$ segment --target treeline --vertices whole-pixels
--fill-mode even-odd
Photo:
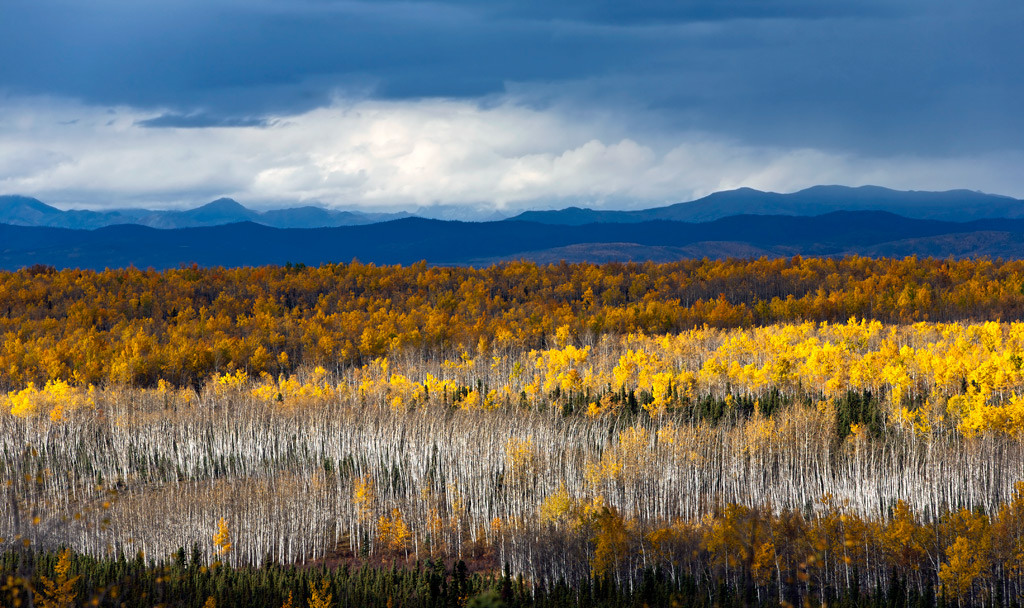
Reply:
[[[9,389],[58,379],[82,384],[127,383],[152,387],[160,378],[178,385],[197,385],[214,372],[287,373],[304,364],[333,368],[342,363],[362,363],[389,353],[417,350],[443,356],[463,349],[542,348],[558,327],[566,326],[581,341],[605,334],[677,332],[703,326],[726,328],[804,320],[837,322],[853,317],[888,322],[1020,319],[1024,316],[1024,262],[849,258],[829,259],[796,257],[788,260],[687,261],[669,264],[551,265],[511,263],[482,268],[435,268],[424,265],[381,267],[361,263],[228,269],[188,267],[161,272],[126,269],[97,272],[36,267],[0,274],[0,381]]]
[[[411,560],[407,547],[390,544],[373,559],[346,557],[301,568],[271,562],[259,567],[235,567],[223,560],[233,547],[226,543],[210,562],[196,544],[188,557],[184,547],[154,561],[138,551],[133,559],[74,555],[67,549],[55,554],[22,548],[1,555],[0,576],[7,575],[0,594],[11,605],[59,606],[78,605],[253,606],[292,608],[306,604],[314,608],[341,606],[664,606],[676,604],[702,606],[756,605],[853,606],[1018,606],[1024,590],[1024,482],[1012,502],[991,516],[966,510],[946,514],[932,525],[921,521],[901,501],[895,505],[888,523],[872,521],[844,513],[826,498],[824,511],[815,517],[786,509],[779,513],[732,504],[698,521],[679,521],[646,530],[605,504],[573,505],[558,498],[541,506],[547,520],[542,530],[551,549],[544,560],[583,560],[587,567],[571,579],[548,567],[516,574],[509,563],[502,569],[494,558],[474,560],[478,571],[470,573],[463,559],[442,557]],[[229,534],[222,519],[222,538],[214,537],[214,546]]]
[[[156,606],[191,608],[329,608],[338,607],[361,608],[395,607],[416,608],[643,608],[658,606],[687,606],[695,608],[725,608],[745,606],[779,606],[778,598],[760,597],[749,589],[738,589],[726,583],[694,579],[680,572],[646,568],[635,586],[621,586],[604,576],[591,577],[572,587],[564,581],[529,581],[504,573],[469,571],[464,561],[425,560],[409,567],[376,565],[305,568],[270,565],[257,569],[207,566],[194,557],[190,561],[183,550],[171,560],[157,564],[139,557],[96,559],[79,555],[42,553],[4,554],[0,563],[0,575],[6,583],[0,590],[0,596],[8,606],[51,605],[80,605],[137,608]],[[806,605],[845,608],[930,608],[962,605],[930,587],[920,592],[897,576],[887,588],[862,591],[851,589],[835,595],[809,596]],[[1017,599],[996,597],[986,604],[995,607],[1019,607]],[[44,579],[64,583],[61,593],[49,593]]]

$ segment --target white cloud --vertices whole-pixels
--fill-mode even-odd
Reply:
[[[468,204],[510,209],[532,206],[557,206],[570,203],[597,206],[650,206],[691,199],[719,190],[743,186],[787,192],[818,184],[874,184],[902,189],[970,188],[1024,197],[1024,181],[1014,169],[1022,162],[1019,154],[1000,157],[931,159],[914,157],[868,158],[810,149],[785,149],[757,146],[700,133],[667,133],[656,126],[624,136],[614,118],[585,118],[562,109],[533,109],[510,101],[484,106],[468,101],[420,100],[398,102],[337,100],[333,105],[297,115],[274,117],[264,127],[146,128],[138,123],[160,115],[125,107],[96,108],[59,100],[0,97],[0,192],[29,194],[62,206],[194,205],[219,195],[232,196],[249,205],[264,206],[314,201],[334,206],[407,208],[433,204]]]

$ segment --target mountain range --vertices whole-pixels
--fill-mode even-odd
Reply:
[[[558,210],[524,212],[507,220],[563,225],[583,225],[591,223],[637,223],[651,221],[705,222],[736,215],[772,215],[813,216],[835,211],[884,211],[911,218],[960,222],[988,218],[1024,218],[1024,201],[1009,197],[962,190],[941,192],[899,191],[878,187],[817,186],[786,195],[747,188],[718,192],[694,201],[640,210],[626,211],[598,210],[574,207]],[[441,219],[465,218],[465,209],[449,206],[432,206],[409,213],[374,213],[336,210],[313,206],[306,206],[260,211],[252,210],[229,198],[221,198],[190,210],[153,210],[130,208],[104,210],[62,210],[27,196],[0,195],[0,223],[23,226],[41,226],[80,229],[91,229],[120,224],[133,224],[166,229],[214,226],[247,221],[276,228],[313,228],[364,225],[414,216]],[[504,218],[493,212],[480,218],[495,221]]]
[[[693,222],[704,222],[740,214],[811,216],[837,211],[884,211],[911,218],[960,222],[988,218],[1024,218],[1024,201],[1006,196],[994,195],[967,190],[956,190],[941,192],[915,191],[898,191],[875,186],[850,187],[838,186],[816,186],[790,194],[764,192],[748,188],[717,192],[695,201],[635,211],[603,211],[575,207],[553,211],[527,211],[511,219],[561,225],[580,225],[592,223],[633,223],[659,220]]]
[[[278,228],[305,228],[361,225],[408,217],[409,213],[368,213],[327,209],[321,207],[309,206],[270,210],[261,212],[250,209],[230,198],[221,198],[190,210],[151,210],[135,208],[112,209],[104,211],[82,210],[62,210],[46,204],[36,198],[14,195],[0,196],[0,223],[19,226],[39,226],[78,229],[92,229],[115,225],[132,224],[165,229],[189,228],[222,225],[241,222],[251,222]]]
[[[851,188],[827,186],[784,195],[745,189],[717,193],[694,202],[638,211],[600,211],[584,209],[527,212],[502,221],[466,222],[337,211],[308,207],[257,212],[224,198],[188,211],[150,211],[135,209],[104,211],[63,211],[27,197],[0,197],[0,268],[11,270],[36,264],[91,269],[128,266],[166,268],[194,262],[206,266],[236,266],[264,264],[346,262],[354,259],[382,264],[426,262],[433,264],[482,265],[521,258],[542,263],[632,261],[668,261],[691,258],[870,255],[874,256],[995,257],[1024,259],[1024,200],[965,191],[936,192],[900,192],[873,187]]]

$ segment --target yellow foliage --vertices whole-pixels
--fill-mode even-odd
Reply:
[[[944,515],[942,525],[956,538],[946,549],[946,562],[941,565],[939,572],[939,578],[950,594],[958,598],[970,591],[974,584],[984,578],[991,560],[992,540],[992,531],[989,518],[982,514],[973,513],[962,508],[959,512]]]
[[[613,571],[616,565],[629,552],[629,535],[627,531],[626,522],[616,509],[609,507],[605,507],[595,516],[595,534],[592,539],[594,543],[594,552],[591,562],[591,571],[593,577],[606,576]]]
[[[280,402],[287,407],[298,407],[331,400],[349,392],[349,386],[331,384],[329,373],[322,367],[317,366],[311,373],[303,377],[296,374],[286,376],[282,374],[275,379],[268,374],[261,374],[259,383],[249,389],[249,394],[257,400],[267,403]],[[237,372],[229,384],[240,390],[244,386],[237,377],[245,372]]]
[[[457,403],[463,410],[470,410],[478,408],[482,406],[479,391],[473,390],[465,394]]]
[[[886,425],[924,436],[956,427],[966,436],[995,432],[1024,437],[1024,323],[920,323],[888,327],[878,322],[852,319],[844,323],[796,323],[728,330],[701,327],[659,336],[636,333],[603,336],[595,346],[577,347],[569,339],[578,326],[558,321],[544,331],[555,334],[557,347],[516,353],[511,347],[500,356],[472,357],[465,349],[455,360],[439,362],[428,372],[400,357],[382,356],[336,377],[321,366],[248,375],[243,369],[209,376],[205,391],[214,394],[232,392],[272,406],[283,405],[287,414],[300,407],[329,404],[357,396],[361,404],[404,409],[445,402],[465,409],[487,410],[528,405],[551,407],[582,404],[586,415],[596,418],[619,414],[628,396],[655,418],[704,396],[726,401],[743,397],[762,405],[768,392],[810,398],[826,416],[833,416],[837,402],[849,392],[870,392],[881,401]],[[94,408],[102,392],[80,381],[52,379],[42,385],[28,382],[0,397],[0,407],[19,417],[45,417],[57,422]],[[618,458],[594,464],[593,479],[628,479],[632,461]],[[157,379],[155,392],[174,404],[191,398]],[[142,373],[132,363],[125,373],[128,380]],[[276,366],[268,351],[263,366]],[[199,357],[186,349],[180,358]],[[147,351],[138,345],[136,357]]]
[[[308,603],[309,608],[330,608],[333,595],[328,593],[329,587],[329,580],[322,580],[319,586],[311,585],[310,592],[311,594]]]
[[[607,416],[612,416],[616,415],[621,407],[617,402],[613,400],[611,392],[601,397],[599,401],[590,403],[585,413],[589,418],[599,418]]]
[[[394,508],[390,516],[383,516],[378,520],[377,533],[377,541],[380,546],[388,550],[395,551],[402,551],[407,548],[408,542],[411,538],[411,533],[401,514],[400,509]]]
[[[506,441],[505,450],[506,479],[510,483],[527,482],[533,478],[538,466],[538,455],[534,447],[532,437],[522,439],[511,437]]]
[[[918,525],[909,507],[903,500],[899,500],[893,511],[892,518],[882,533],[881,542],[882,547],[892,562],[903,571],[915,570],[919,568],[926,554],[924,543],[925,530]]]
[[[70,549],[65,549],[60,555],[54,569],[56,574],[55,580],[44,576],[40,577],[44,588],[38,598],[37,605],[41,608],[69,608],[74,605],[75,598],[74,585],[80,577],[69,577],[71,553]]]
[[[216,555],[225,555],[231,550],[232,546],[229,529],[226,520],[222,516],[218,523],[218,530],[213,536],[213,542]]]
[[[65,419],[67,415],[77,410],[95,408],[97,390],[91,385],[85,388],[73,386],[63,380],[50,380],[40,391],[33,383],[29,383],[23,390],[9,392],[6,399],[6,405],[12,414],[19,417],[30,417],[47,413],[51,421],[57,422]]]
[[[564,344],[561,348],[557,348],[540,351],[531,351],[531,357],[536,357],[535,366],[542,375],[540,379],[540,390],[549,394],[557,388],[563,392],[580,391],[583,387],[583,379],[588,368],[582,367],[587,363],[590,353],[590,346],[581,349],[569,344]]]
[[[588,462],[585,471],[585,477],[589,484],[596,487],[606,482],[620,482],[634,479],[647,468],[649,460],[650,433],[644,428],[640,426],[633,426],[619,433],[618,437],[619,441],[603,452],[599,462]]]
[[[939,578],[948,593],[957,598],[963,597],[972,587],[974,583],[980,576],[985,565],[983,561],[977,558],[975,549],[967,538],[957,537],[952,546],[947,549],[947,562],[940,565]]]
[[[704,538],[704,546],[711,554],[715,563],[723,564],[729,567],[737,567],[746,556],[749,546],[748,530],[747,521],[752,513],[748,507],[741,505],[731,504],[726,506],[722,516],[710,518],[709,528]]]
[[[756,454],[768,449],[777,431],[774,420],[770,417],[767,418],[757,415],[748,422],[744,428],[744,436],[745,442],[743,450],[750,454]]]
[[[249,383],[249,376],[247,372],[240,369],[233,374],[229,373],[221,375],[215,374],[212,379],[212,383],[219,393],[236,392],[241,390]]]
[[[546,497],[539,507],[539,513],[541,520],[550,523],[556,523],[564,521],[569,517],[574,508],[576,503],[568,493],[563,483],[557,491]]]
[[[369,522],[375,509],[376,495],[373,480],[369,475],[366,475],[356,481],[353,490],[353,499],[358,515],[359,522]]]
[[[1015,485],[1015,489],[1012,500],[1008,503],[1001,506],[996,520],[993,524],[991,535],[997,558],[1001,560],[1006,570],[1017,575],[1024,573],[1024,481],[1018,481]]]
[[[670,525],[657,528],[647,533],[644,538],[650,544],[653,555],[657,561],[674,565],[678,565],[676,558],[677,550],[690,544],[693,549],[698,545],[700,532],[694,524],[677,518]]]
[[[772,573],[775,568],[776,562],[776,555],[774,543],[769,541],[756,544],[754,558],[752,565],[752,574],[756,582],[761,585],[767,585],[771,578]]]

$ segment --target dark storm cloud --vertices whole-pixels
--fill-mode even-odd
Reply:
[[[157,117],[138,121],[134,124],[144,127],[153,128],[198,128],[221,127],[260,127],[269,124],[268,120],[260,118],[244,117],[217,117],[204,114],[182,114],[168,113]]]
[[[148,121],[151,126],[251,125],[262,115],[300,112],[328,104],[334,94],[401,99],[426,97],[485,98],[514,90],[539,103],[558,101],[596,107],[618,105],[635,111],[636,128],[711,131],[753,143],[869,152],[950,154],[1020,148],[1019,134],[1024,131],[1022,73],[1024,8],[1019,1],[985,0],[970,3],[914,0],[833,2],[785,0],[665,1],[644,2],[569,0],[398,2],[277,1],[163,2],[4,0],[0,22],[0,86],[11,92],[68,96],[91,102],[163,109],[167,115]]]

